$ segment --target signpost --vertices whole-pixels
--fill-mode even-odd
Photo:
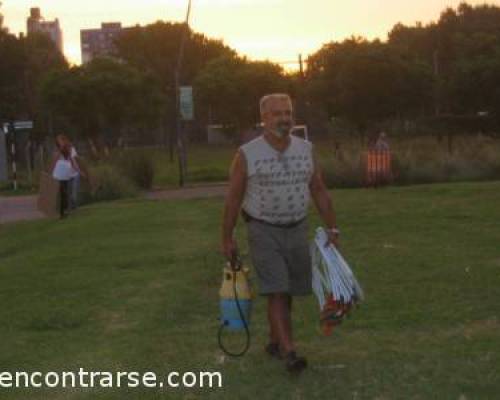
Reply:
[[[184,121],[192,121],[194,118],[194,111],[193,92],[193,88],[190,86],[180,86],[180,112],[181,116]]]
[[[16,121],[13,123],[14,129],[15,130],[29,130],[33,129],[33,121]]]
[[[8,125],[4,124],[0,130],[0,183],[7,182],[8,178],[7,165],[7,156],[6,139],[6,135],[8,131]]]
[[[181,100],[181,87],[180,85],[185,45],[190,30],[189,25],[189,21],[192,1],[188,0],[188,4],[187,13],[180,45],[177,66],[175,73],[176,113],[176,119],[177,145],[179,164],[179,186],[184,187],[187,168],[187,159],[184,134],[182,124],[184,117],[182,113]],[[192,97],[192,88],[191,90],[191,96],[189,96],[189,90],[184,90],[184,99],[186,102],[186,117],[189,117],[189,97]],[[192,106],[191,108],[191,114],[192,112]]]
[[[17,190],[18,186],[17,177],[17,131],[29,130],[33,129],[33,121],[25,120],[23,121],[15,121],[9,124],[3,124],[3,132],[0,138],[0,181],[2,181],[2,153],[2,143],[5,148],[5,135],[9,133],[10,139],[10,149],[12,162],[11,167],[12,167],[13,183],[13,189]]]

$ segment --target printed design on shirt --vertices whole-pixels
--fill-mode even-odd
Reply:
[[[306,216],[310,197],[309,184],[313,172],[311,152],[309,146],[299,141],[294,140],[290,148],[283,153],[279,153],[270,148],[270,146],[261,140],[252,143],[244,149],[248,164],[248,179],[244,205],[245,210],[256,217],[278,224],[300,220]]]
[[[260,159],[254,161],[255,172],[253,179],[258,189],[259,196],[260,216],[277,222],[293,220],[303,217],[304,209],[306,206],[306,195],[309,196],[308,186],[311,174],[311,158],[304,154],[290,156],[271,157]],[[292,169],[285,169],[291,165]]]

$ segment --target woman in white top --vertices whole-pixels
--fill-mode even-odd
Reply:
[[[79,171],[79,167],[76,161],[72,156],[72,148],[71,143],[67,137],[67,136],[61,134],[56,136],[55,140],[56,148],[52,165],[52,175],[60,184],[59,194],[60,196],[59,206],[60,212],[60,218],[64,218],[66,216],[65,212],[70,204],[70,199],[69,182],[75,177],[75,171]]]

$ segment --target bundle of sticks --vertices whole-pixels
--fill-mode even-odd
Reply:
[[[364,294],[351,269],[340,253],[333,244],[328,244],[328,236],[326,232],[323,228],[317,228],[315,238],[311,244],[312,266],[312,277],[313,291],[318,299],[321,312],[320,317],[322,330],[325,335],[330,335],[335,327],[340,324],[345,317],[350,313],[355,306],[364,300]]]

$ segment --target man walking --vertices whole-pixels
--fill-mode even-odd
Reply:
[[[262,98],[260,104],[261,117],[264,127],[264,133],[252,141],[240,147],[232,163],[229,188],[226,198],[222,231],[222,252],[230,260],[238,248],[232,234],[240,211],[247,223],[250,254],[256,271],[261,295],[267,296],[270,333],[270,343],[265,347],[268,354],[278,359],[284,358],[287,371],[300,373],[307,365],[306,359],[297,355],[293,341],[291,315],[293,296],[310,295],[312,274],[307,233],[308,227],[306,217],[311,197],[328,229],[330,243],[337,244],[339,232],[336,227],[336,221],[331,199],[323,181],[319,167],[313,155],[311,143],[290,134],[293,125],[292,104],[290,97],[285,94],[271,94]]]

